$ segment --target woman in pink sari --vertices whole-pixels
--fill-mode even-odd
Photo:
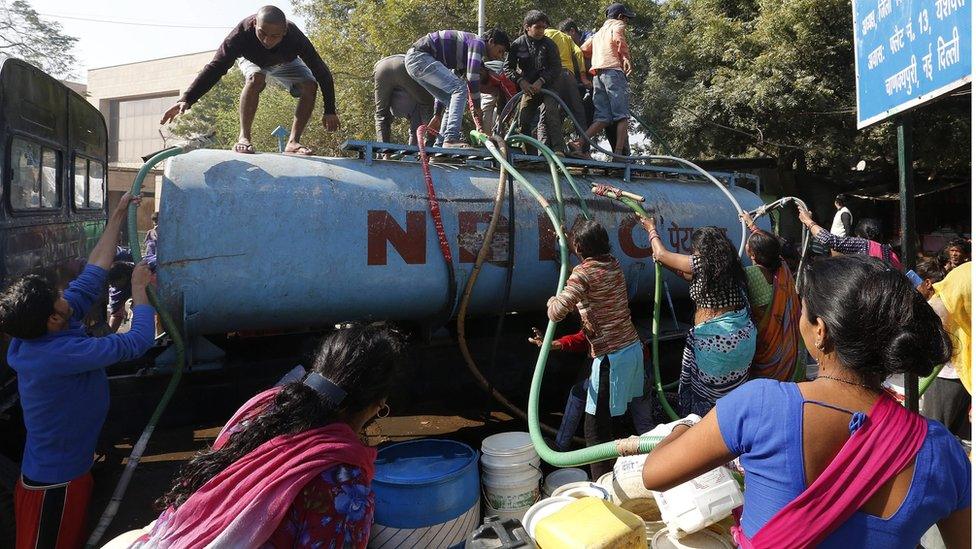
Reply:
[[[960,443],[939,423],[902,408],[882,390],[882,382],[889,374],[910,372],[922,376],[951,357],[951,343],[937,316],[904,275],[878,259],[861,256],[840,256],[814,261],[806,268],[800,322],[801,336],[820,366],[817,380],[799,384],[765,380],[752,380],[718,401],[717,406],[693,427],[679,426],[650,453],[643,470],[644,485],[651,490],[666,490],[737,457],[745,473],[745,501],[734,536],[744,548],[875,547],[914,549],[925,532],[936,523],[948,548],[970,546],[971,465]]]
[[[244,405],[224,427],[211,448],[195,456],[182,470],[169,491],[158,502],[164,510],[148,532],[130,546],[136,548],[232,547],[241,549],[309,547],[366,547],[372,523],[374,503],[371,487],[376,450],[363,444],[359,435],[369,421],[390,411],[385,401],[394,383],[396,366],[401,360],[402,341],[394,331],[382,324],[349,326],[326,337],[306,378],[260,393]]]

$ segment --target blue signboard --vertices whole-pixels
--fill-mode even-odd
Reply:
[[[862,128],[935,98],[971,81],[972,61],[971,40],[972,0],[853,0],[858,128]]]

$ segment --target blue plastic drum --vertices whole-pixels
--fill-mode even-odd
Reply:
[[[379,451],[372,486],[375,496],[375,520],[369,544],[371,548],[447,547],[462,546],[467,536],[479,525],[480,511],[480,486],[478,472],[479,453],[468,445],[450,440],[422,439],[389,445]]]

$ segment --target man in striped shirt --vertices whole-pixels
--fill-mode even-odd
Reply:
[[[480,81],[484,60],[502,60],[510,45],[508,35],[499,29],[491,29],[481,37],[464,31],[448,30],[433,32],[418,40],[406,53],[405,63],[408,74],[435,97],[435,105],[446,105],[441,133],[444,148],[471,148],[461,137],[461,121],[467,102],[469,86],[475,110],[474,115],[480,122]],[[466,79],[458,78],[454,70],[465,72]]]

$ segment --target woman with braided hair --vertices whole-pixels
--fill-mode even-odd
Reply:
[[[696,306],[693,327],[689,330],[683,355],[679,385],[677,410],[680,415],[696,414],[703,417],[714,405],[717,400],[748,380],[750,367],[756,347],[756,328],[750,316],[746,294],[746,276],[735,249],[722,230],[712,226],[697,228],[692,235],[692,255],[686,255],[667,250],[657,232],[655,219],[642,216],[641,223],[648,232],[655,260],[690,281],[690,295]]]
[[[311,540],[325,547],[366,547],[373,519],[374,501],[370,486],[377,451],[361,442],[360,433],[373,418],[389,414],[386,400],[394,384],[397,365],[401,360],[403,342],[398,334],[384,324],[354,325],[327,335],[305,379],[264,391],[247,402],[219,433],[213,447],[199,453],[185,465],[169,490],[157,503],[165,509],[147,533],[130,546],[135,548],[198,547],[273,548],[306,546]]]

